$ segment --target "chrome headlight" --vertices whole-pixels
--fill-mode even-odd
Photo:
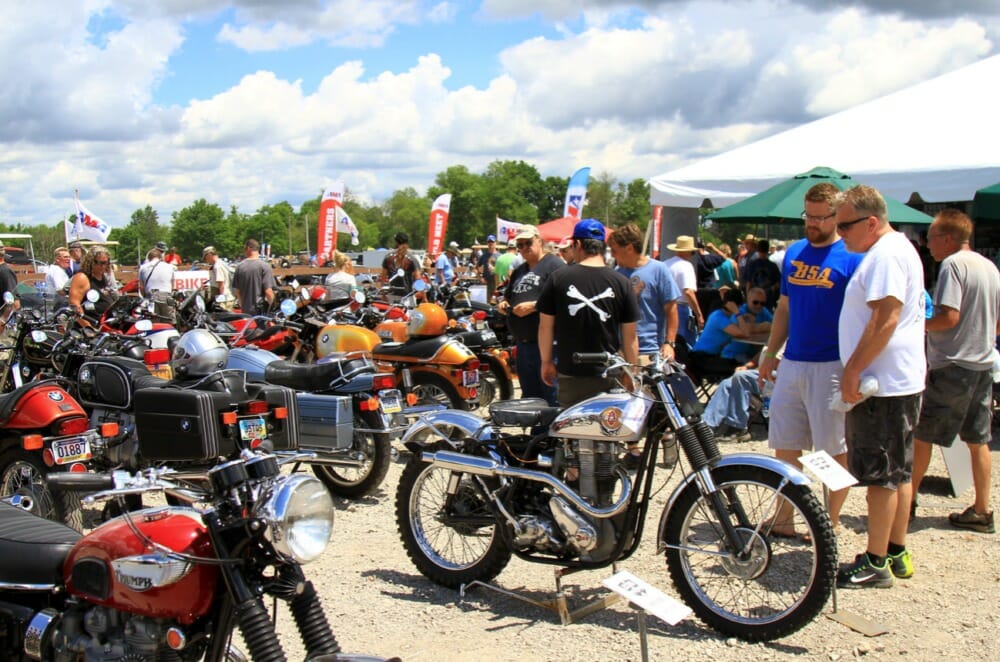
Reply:
[[[332,500],[324,485],[315,477],[302,474],[292,474],[277,484],[272,494],[262,507],[261,514],[268,522],[267,537],[279,553],[301,563],[307,563],[317,558],[325,549],[331,538],[334,519],[334,508]]]

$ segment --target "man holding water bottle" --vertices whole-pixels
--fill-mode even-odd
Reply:
[[[844,433],[844,413],[829,410],[832,382],[840,378],[842,367],[839,354],[838,322],[847,284],[864,254],[849,253],[836,231],[836,214],[833,205],[838,189],[827,181],[811,187],[805,196],[803,217],[806,237],[787,248],[781,271],[780,294],[765,352],[761,359],[759,381],[763,394],[768,390],[764,380],[775,381],[770,404],[769,444],[779,459],[800,467],[799,457],[805,450],[824,450],[843,466],[847,466],[847,450]],[[838,525],[840,511],[847,496],[847,488],[831,492],[829,510],[834,528]],[[771,535],[795,536],[791,525],[783,521],[779,514]],[[784,344],[785,349],[779,372],[777,353]]]

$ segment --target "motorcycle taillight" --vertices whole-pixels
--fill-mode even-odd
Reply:
[[[465,370],[475,371],[479,370],[481,365],[479,359],[472,359],[467,362],[464,366]]]
[[[157,349],[149,349],[144,352],[143,360],[145,365],[154,365],[166,363],[170,360],[170,350],[166,348],[161,348]]]
[[[265,401],[259,400],[255,400],[243,404],[241,408],[245,414],[263,414],[268,412],[268,403]]]
[[[391,389],[395,387],[395,376],[391,373],[380,373],[373,376],[373,390],[379,391],[377,390]]]
[[[89,427],[89,420],[84,417],[76,417],[59,421],[53,425],[53,434],[57,436],[62,436],[85,433]]]
[[[482,310],[475,310],[472,315],[473,319],[477,321],[481,321],[486,319],[487,315],[486,311]]]

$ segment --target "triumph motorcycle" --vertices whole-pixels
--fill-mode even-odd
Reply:
[[[772,640],[793,633],[815,618],[829,598],[836,570],[837,550],[830,519],[803,472],[772,457],[755,454],[721,455],[711,428],[701,418],[694,386],[679,364],[661,361],[640,369],[611,354],[576,354],[575,361],[605,365],[606,374],[629,386],[603,393],[560,411],[537,398],[494,403],[488,420],[463,411],[447,410],[423,415],[402,439],[413,455],[400,477],[396,502],[397,523],[405,549],[419,571],[434,582],[454,589],[495,578],[515,555],[527,561],[560,565],[569,570],[602,568],[624,560],[637,550],[652,494],[658,453],[669,431],[683,450],[689,469],[663,509],[656,532],[656,553],[665,552],[667,569],[679,595],[704,622],[721,633],[752,641]],[[623,467],[626,445],[645,441],[635,477]],[[778,536],[775,527],[796,529],[802,537]]]
[[[212,468],[206,481],[187,482],[181,473],[157,468],[138,473],[68,475],[53,480],[55,488],[86,491],[105,489],[90,498],[101,501],[154,492],[164,493],[176,503],[124,514],[83,535],[61,524],[41,519],[22,508],[18,500],[0,504],[0,655],[5,660],[43,660],[53,662],[147,660],[282,661],[287,659],[272,616],[279,600],[287,603],[309,660],[372,660],[376,658],[342,655],[313,584],[307,580],[301,566],[321,556],[331,537],[334,513],[332,501],[318,479],[302,474],[282,475],[276,457],[247,451],[240,458]],[[233,642],[234,630],[239,629],[249,657]]]

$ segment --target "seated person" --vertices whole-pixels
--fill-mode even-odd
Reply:
[[[739,327],[742,323],[745,327],[747,322],[741,322],[739,315],[740,306],[743,302],[742,293],[736,289],[724,290],[722,307],[712,312],[706,320],[704,328],[687,357],[687,365],[694,376],[701,377],[708,374],[729,375],[742,363],[730,357],[724,357],[723,352],[726,346],[730,344],[734,337],[746,338],[749,333]]]
[[[760,288],[750,288],[749,293],[749,298],[746,303],[739,307],[737,329],[728,333],[734,340],[721,349],[721,356],[742,363],[749,361],[751,357],[758,353],[760,346],[736,340],[742,338],[761,338],[770,333],[773,314],[765,307],[767,299],[765,291]]]
[[[748,430],[752,397],[761,398],[761,392],[758,380],[759,373],[757,369],[760,356],[767,347],[762,347],[758,353],[748,362],[737,367],[733,375],[719,383],[705,407],[701,418],[712,428],[718,440],[724,442],[740,442],[750,440],[751,436]],[[783,349],[777,355],[783,356]]]

